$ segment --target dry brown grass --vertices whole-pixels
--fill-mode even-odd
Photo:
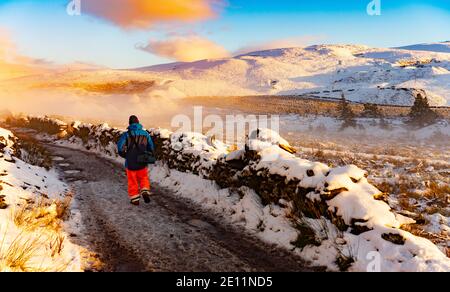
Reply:
[[[66,237],[61,231],[61,224],[63,219],[67,217],[72,196],[67,196],[62,200],[53,201],[43,198],[38,201],[27,200],[12,212],[12,220],[17,228],[22,230],[10,244],[3,250],[3,246],[5,242],[6,234],[3,237],[0,247],[0,271],[36,272],[55,271],[64,271],[69,264],[56,259],[64,251]],[[55,259],[51,267],[45,267],[37,263],[42,262],[47,258]]]
[[[31,201],[26,201],[13,212],[13,220],[16,226],[24,229],[30,232],[35,230],[39,228],[49,228],[54,230],[59,229],[60,223],[59,219],[57,217],[56,206],[53,205],[47,200],[43,198],[37,202]]]
[[[415,206],[412,205],[409,198],[407,196],[403,196],[398,199],[399,204],[399,208],[400,206],[401,210],[405,210],[414,213],[416,210]]]
[[[420,237],[425,238],[437,245],[446,245],[449,239],[447,235],[431,233],[424,231],[422,226],[418,224],[411,224],[409,225],[404,225],[400,228],[403,230],[409,232],[414,235]],[[448,255],[449,248],[447,246],[446,251],[448,257],[449,253]]]
[[[24,233],[20,233],[13,241],[9,246],[5,252],[0,254],[0,271],[6,271],[4,270],[15,271],[30,271],[35,270],[30,263],[33,258],[35,257],[42,245],[42,238],[39,236],[25,236]]]
[[[63,220],[67,220],[69,215],[70,215],[70,207],[72,202],[73,196],[73,194],[67,194],[64,198],[63,200],[58,200],[53,203],[56,205],[56,218]]]
[[[445,184],[440,184],[436,182],[430,182],[429,184],[428,182],[427,190],[424,195],[426,198],[433,199],[443,199],[443,200],[446,204],[450,204],[450,186]]]
[[[51,257],[53,258],[57,255],[61,255],[61,253],[64,248],[65,236],[60,234],[56,234],[58,235],[55,235],[54,239],[50,241],[49,246],[49,248],[51,252]]]
[[[61,272],[66,270],[69,264],[69,263],[61,259],[53,260],[53,263],[51,267],[43,265],[45,258],[49,256],[53,258],[62,253],[64,246],[64,237],[57,237],[48,251],[46,245],[49,239],[46,235],[39,233],[28,234],[24,232],[17,235],[13,242],[9,245],[5,251],[0,250],[0,272],[8,271],[11,272]]]
[[[60,230],[61,220],[67,219],[72,199],[72,195],[67,195],[61,200],[55,200],[53,201],[42,197],[39,201],[27,200],[13,212],[13,220],[16,226],[20,227],[28,231],[33,231],[39,228],[46,228],[56,230]]]
[[[445,216],[450,216],[450,213],[448,207],[450,203],[450,187],[448,184],[435,182],[428,182],[426,190],[422,195],[423,199],[427,200],[426,206],[424,212],[431,214],[439,213]]]
[[[100,93],[119,94],[123,94],[127,93],[129,94],[136,93],[140,93],[155,85],[155,81],[147,81],[129,80],[124,81],[104,83],[75,83],[68,86],[70,86],[83,89],[87,91]]]
[[[416,190],[420,187],[414,184],[414,182],[406,180],[399,180],[397,188],[397,192],[399,194],[399,198],[402,198],[413,199],[417,201],[421,201],[423,199],[423,195],[419,192]]]
[[[375,185],[381,191],[384,193],[386,193],[390,194],[394,193],[395,189],[393,185],[388,182],[384,181]]]
[[[317,160],[324,161],[326,156],[323,150],[319,149],[313,153],[313,157],[317,159]]]

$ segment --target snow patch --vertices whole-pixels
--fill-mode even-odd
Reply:
[[[28,241],[36,239],[40,242],[32,258],[27,264],[29,269],[34,269],[48,271],[81,271],[81,265],[80,248],[69,241],[69,237],[64,231],[60,231],[59,235],[65,237],[63,248],[61,253],[51,257],[48,247],[49,241],[56,240],[50,236],[56,236],[42,229],[36,229],[36,231],[27,231],[14,223],[13,213],[28,200],[36,202],[45,197],[51,201],[58,200],[62,200],[68,189],[67,185],[60,181],[57,173],[53,170],[48,171],[43,168],[28,164],[14,156],[14,152],[13,147],[15,143],[15,138],[12,132],[4,129],[0,128],[0,142],[7,147],[2,149],[2,155],[0,159],[0,170],[2,174],[0,183],[1,187],[0,194],[7,205],[6,209],[0,210],[0,240],[3,244],[0,248],[0,270],[9,271],[10,267],[6,266],[2,266],[2,258],[9,247],[16,242],[24,243]],[[56,213],[56,204],[52,203],[46,209],[49,215],[54,216]]]

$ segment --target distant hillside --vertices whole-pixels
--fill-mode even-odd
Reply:
[[[407,50],[422,51],[438,52],[445,53],[450,53],[450,40],[446,42],[438,43],[420,44],[402,47],[398,48],[401,49]]]
[[[441,53],[431,52],[409,51],[401,49],[379,49],[356,45],[318,45],[304,48],[279,49],[249,53],[226,59],[206,60],[189,63],[176,63],[140,68],[136,71],[156,74],[160,77],[174,80],[173,86],[178,86],[189,96],[215,96],[256,94],[273,95],[285,95],[308,94],[326,97],[340,97],[343,93],[349,100],[402,105],[412,105],[415,90],[422,89],[426,91],[433,105],[448,105],[450,101],[450,55]]]
[[[163,96],[173,98],[179,98],[189,96],[216,96],[273,95],[294,95],[307,94],[313,96],[339,98],[343,95],[352,101],[399,105],[412,105],[417,92],[425,91],[432,105],[441,106],[450,105],[450,54],[441,52],[444,47],[449,48],[448,42],[439,44],[419,45],[397,49],[372,48],[360,45],[319,45],[302,48],[277,49],[250,53],[229,58],[197,61],[184,63],[180,62],[127,70],[82,70],[28,77],[9,82],[7,88],[12,89],[11,82],[20,82],[21,86],[27,85],[34,89],[41,88],[60,90],[64,89],[79,95],[106,94],[136,94],[142,97],[151,96]],[[415,50],[425,45],[430,51]]]

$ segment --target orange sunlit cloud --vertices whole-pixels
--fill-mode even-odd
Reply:
[[[59,65],[40,59],[33,58],[22,55],[18,52],[16,45],[11,40],[11,38],[7,31],[0,28],[0,80],[10,79],[52,72],[63,71],[98,69],[104,68],[102,67],[81,62],[74,62],[69,64]]]
[[[220,6],[223,0],[84,0],[82,3],[82,12],[102,18],[124,28],[149,28],[154,24],[160,22],[182,21],[187,22],[208,19],[215,16],[215,7]]]
[[[188,37],[175,37],[167,40],[157,41],[150,41],[145,47],[139,47],[141,50],[177,61],[188,62],[204,59],[211,59],[229,57],[229,53],[226,49],[215,43],[199,36],[190,36]]]

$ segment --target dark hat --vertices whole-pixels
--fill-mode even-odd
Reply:
[[[136,124],[140,123],[138,117],[134,115],[132,115],[131,117],[130,115],[129,121],[129,125]]]

